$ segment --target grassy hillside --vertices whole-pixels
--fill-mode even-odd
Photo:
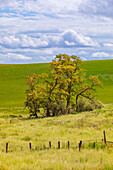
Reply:
[[[0,65],[0,107],[15,106],[23,106],[24,104],[25,98],[26,84],[25,77],[34,73],[39,74],[44,72],[48,73],[49,71],[50,64],[48,63],[41,64],[43,63],[39,64],[33,64],[13,65]],[[97,95],[98,95],[98,99],[105,103],[112,103],[113,101],[113,60],[102,60],[98,61],[86,61],[83,67],[87,70],[87,72],[86,76],[93,75],[98,75],[100,79],[103,83],[104,87],[104,89],[99,89]]]
[[[58,170],[67,169],[65,170],[74,169],[80,170],[85,169],[91,170],[94,169],[113,169],[113,143],[105,145],[102,141],[103,137],[103,130],[106,130],[107,141],[113,141],[113,104],[106,105],[102,110],[96,110],[89,112],[85,112],[77,114],[72,114],[63,116],[33,119],[28,118],[29,114],[27,109],[23,109],[23,107],[10,107],[13,106],[23,106],[25,98],[25,94],[26,86],[25,76],[30,75],[34,73],[39,74],[44,72],[48,73],[49,71],[50,64],[27,64],[23,65],[0,65],[0,169],[9,170],[36,169],[53,169]],[[104,60],[102,61],[87,61],[83,67],[87,70],[86,74],[87,78],[90,75],[98,75],[104,86],[102,90],[98,89],[98,98],[105,103],[113,103],[113,60]],[[81,139],[83,143],[81,151],[80,153],[78,149],[78,144]],[[9,146],[7,155],[5,152],[6,150],[6,144],[8,142]],[[67,141],[70,141],[70,148],[68,151],[67,145]],[[61,149],[58,149],[58,141],[62,142],[61,143]],[[52,143],[52,147],[53,148],[49,149],[49,141],[53,142]],[[32,148],[30,152],[29,146],[29,142],[31,142]],[[95,149],[91,148],[96,141]]]
[[[11,65],[0,65],[0,106],[4,106],[2,107],[9,106],[23,106],[25,101],[25,92],[27,87],[26,86],[26,82],[25,77],[34,73],[39,74],[40,74],[44,72],[48,73],[50,64],[45,63],[47,64],[29,64]]]
[[[94,61],[89,61],[85,62],[84,68],[87,70],[86,74],[87,78],[89,75],[97,75],[102,82],[104,87],[103,89],[98,89],[97,94],[98,96],[96,97],[104,103],[113,103],[113,60],[96,60]]]
[[[103,136],[103,130],[106,130],[106,135],[107,141],[113,141],[113,105],[106,105],[106,107],[101,110],[97,110],[90,112],[86,112],[77,114],[73,114],[62,116],[52,118],[28,119],[27,111],[20,108],[14,108],[6,109],[0,108],[0,165],[0,169],[9,170],[22,170],[24,169],[29,170],[33,169],[34,170],[50,169],[57,170],[76,170],[74,169],[81,170],[85,169],[88,170],[96,169],[104,170],[113,169],[113,144],[109,144],[108,143],[106,147],[102,142]],[[81,139],[83,142],[83,147],[79,153],[78,144]],[[5,153],[6,141],[9,145],[8,154]],[[68,151],[67,145],[67,141],[70,141],[70,148]],[[94,150],[92,147],[94,142],[98,141]],[[62,142],[61,143],[61,149],[58,149],[58,141]],[[52,144],[52,149],[49,149],[49,140]],[[32,148],[30,152],[29,146],[30,141]]]

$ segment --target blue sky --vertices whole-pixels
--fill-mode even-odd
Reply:
[[[109,59],[113,59],[113,0],[70,0],[72,1],[66,0],[28,0],[0,0],[0,64],[25,63],[29,63],[50,62],[56,55],[60,53],[64,53],[70,55],[75,55],[79,56],[83,60],[92,60]]]

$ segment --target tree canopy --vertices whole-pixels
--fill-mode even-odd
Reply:
[[[89,100],[93,100],[95,96],[94,93],[96,91],[96,87],[102,87],[102,83],[99,80],[97,76],[90,76],[88,79],[89,83],[86,83],[85,72],[85,71],[81,66],[83,63],[80,58],[74,55],[70,56],[69,56],[65,54],[60,54],[55,56],[55,58],[51,63],[49,74],[44,73],[40,75],[32,74],[34,75],[28,76],[27,75],[26,81],[27,79],[28,88],[26,92],[27,97],[26,99],[25,106],[28,107],[31,114],[37,117],[37,113],[43,108],[44,112],[46,116],[53,116],[63,114],[70,113],[75,109],[77,113],[78,111],[78,100],[81,96],[88,99]]]

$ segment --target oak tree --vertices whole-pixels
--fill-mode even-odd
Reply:
[[[27,76],[28,89],[26,92],[27,94],[27,98],[25,103],[26,105],[34,116],[37,116],[37,112],[39,112],[40,108],[43,108],[47,117],[51,115],[54,116],[56,115],[70,113],[73,108],[73,103],[75,103],[76,109],[76,111],[78,111],[77,106],[79,97],[81,96],[90,100],[94,100],[94,93],[96,89],[96,87],[102,87],[102,83],[99,80],[97,76],[90,76],[88,79],[90,83],[86,83],[85,72],[85,70],[81,67],[83,63],[80,58],[74,55],[70,56],[69,56],[65,54],[59,54],[58,56],[57,54],[55,58],[51,63],[49,75],[44,73],[40,75],[35,74],[31,76]]]

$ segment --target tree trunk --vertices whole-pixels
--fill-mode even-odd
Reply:
[[[70,112],[70,107],[69,109],[70,103],[70,96],[68,96],[67,99],[67,103],[66,108],[69,115]]]
[[[76,112],[78,112],[78,94],[76,97]]]
[[[52,112],[52,116],[55,116],[55,112],[56,110],[53,106]]]
[[[38,118],[36,111],[34,115],[36,118]]]
[[[69,109],[70,103],[70,97],[71,89],[71,85],[69,83],[68,87],[68,91],[69,95],[67,97],[67,103],[66,108],[69,115],[70,112],[70,107]]]
[[[50,115],[50,110],[48,106],[47,108],[47,117],[51,116]]]

